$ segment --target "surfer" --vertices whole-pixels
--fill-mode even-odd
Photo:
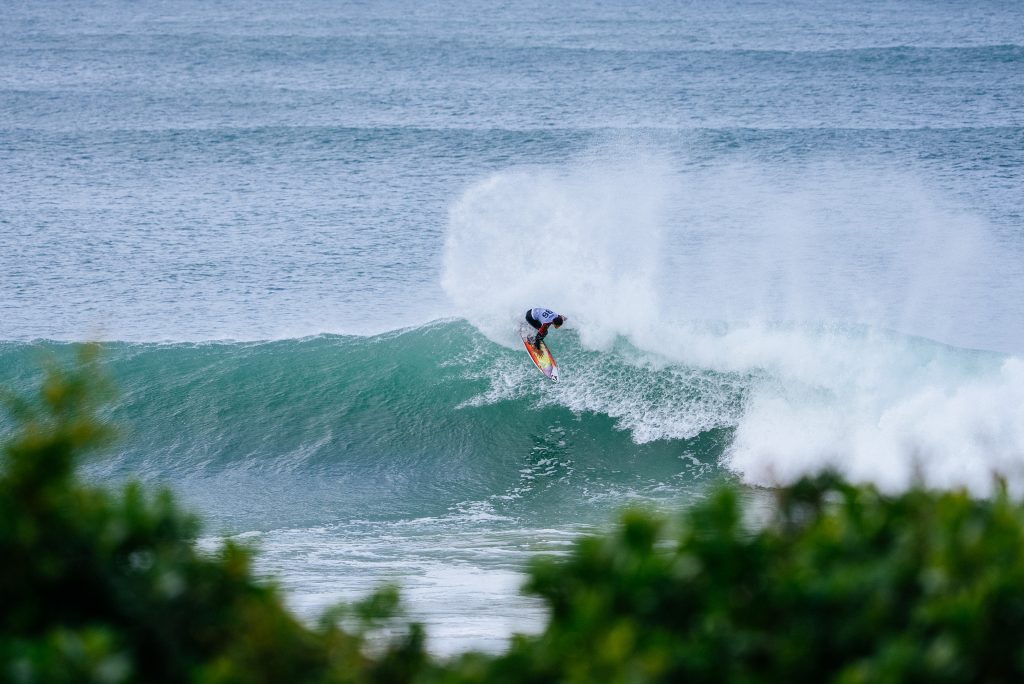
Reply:
[[[540,351],[540,346],[542,341],[547,334],[549,327],[553,325],[557,330],[567,319],[567,317],[556,313],[548,309],[541,307],[537,307],[526,311],[525,317],[528,324],[538,331],[532,342],[535,348]]]

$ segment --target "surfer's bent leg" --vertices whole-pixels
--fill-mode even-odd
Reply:
[[[525,318],[528,324],[535,329],[538,330],[541,328],[541,324],[533,318],[531,310],[527,310]]]
[[[535,336],[534,341],[534,346],[539,352],[542,340],[546,337],[548,330],[546,325],[542,325],[538,327],[538,332]]]

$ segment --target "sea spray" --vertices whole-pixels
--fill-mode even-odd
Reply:
[[[567,383],[546,393],[545,401],[616,417],[637,443],[690,437],[723,426],[735,431],[722,463],[750,484],[771,485],[829,466],[892,489],[907,487],[916,477],[936,486],[966,486],[977,492],[989,491],[996,473],[1024,486],[1024,421],[1016,381],[1020,361],[1011,355],[971,350],[972,342],[1003,337],[992,325],[994,283],[1015,271],[994,247],[991,228],[982,218],[937,196],[909,171],[824,160],[798,168],[746,159],[709,167],[636,152],[623,155],[619,163],[569,160],[563,167],[500,171],[469,187],[451,208],[442,283],[462,314],[492,340],[506,342],[520,309],[538,302],[568,313],[584,350],[609,354],[622,343],[619,368],[626,376],[608,387],[586,367],[564,365]],[[655,365],[690,379],[657,393],[635,390],[654,386],[645,370]],[[696,379],[713,373],[715,392],[695,392]],[[695,393],[703,398],[696,406],[685,401]]]
[[[643,157],[632,166],[591,161],[565,169],[535,168],[498,173],[473,185],[452,205],[445,245],[442,284],[458,311],[491,339],[507,344],[514,342],[515,324],[531,306],[545,306],[568,314],[588,346],[605,347],[631,325],[642,325],[658,316],[657,278],[663,247],[667,193],[668,167],[658,157]]]

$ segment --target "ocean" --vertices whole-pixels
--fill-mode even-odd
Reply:
[[[892,492],[916,482],[986,495],[999,474],[1016,494],[1024,489],[1024,3],[1007,1],[576,2],[98,1],[6,2],[0,12],[0,387],[30,391],[46,357],[70,358],[77,342],[97,341],[118,394],[105,413],[120,429],[116,446],[83,465],[86,478],[113,485],[130,478],[171,489],[206,521],[204,546],[235,537],[258,547],[257,571],[279,582],[297,613],[310,619],[336,601],[357,599],[384,581],[400,584],[411,617],[426,623],[432,651],[501,650],[512,633],[540,630],[545,608],[519,591],[529,557],[564,553],[579,535],[606,528],[625,506],[682,509],[721,481],[740,482],[755,503],[775,486],[828,466]],[[550,384],[533,368],[515,333],[524,311],[549,306],[571,320],[548,337],[563,381]]]

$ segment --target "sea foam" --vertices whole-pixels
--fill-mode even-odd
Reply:
[[[528,306],[543,305],[567,313],[584,349],[607,353],[625,343],[621,356],[636,367],[635,383],[606,377],[590,363],[564,369],[565,382],[547,398],[574,409],[609,414],[639,442],[685,438],[723,426],[734,430],[722,463],[753,485],[773,485],[829,466],[893,490],[915,482],[989,492],[998,474],[1024,492],[1024,361],[1006,352],[1016,334],[993,322],[999,307],[997,280],[1014,272],[993,247],[991,230],[983,219],[939,196],[910,172],[821,161],[803,171],[746,160],[712,168],[622,147],[557,167],[514,169],[490,175],[469,187],[451,207],[442,283],[460,313],[492,340],[514,346],[514,323]],[[680,380],[651,393],[650,367],[670,368]],[[716,373],[717,382],[699,384],[705,373]]]

